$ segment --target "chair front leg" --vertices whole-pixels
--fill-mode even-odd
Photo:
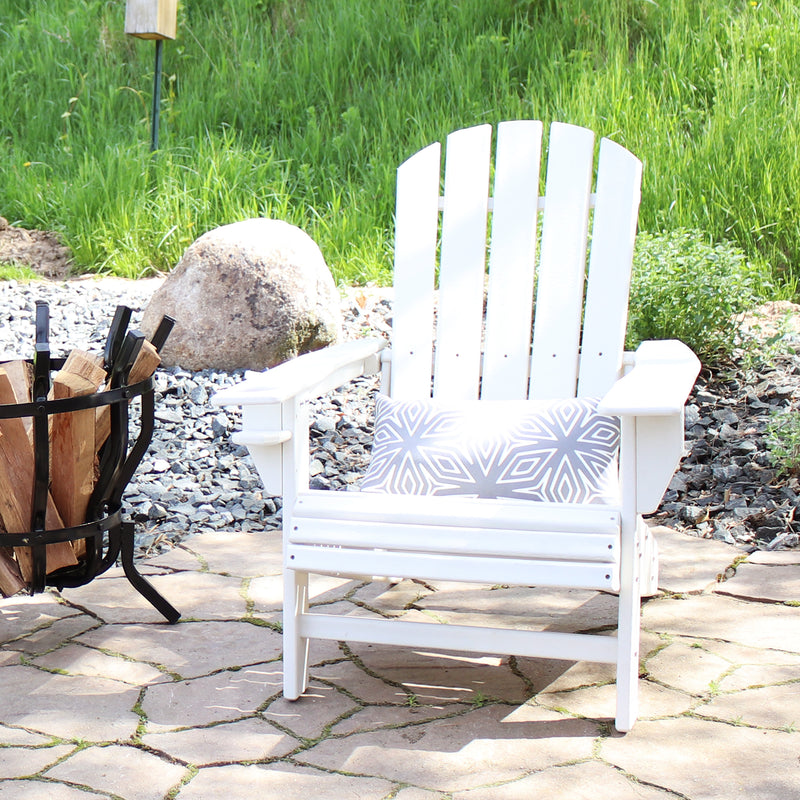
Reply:
[[[300,636],[299,627],[299,616],[308,610],[308,573],[284,569],[283,647],[283,667],[284,671],[283,692],[285,698],[292,700],[297,699],[306,690],[308,679],[308,658],[309,640]]]
[[[641,550],[643,543],[638,533],[638,518],[636,512],[636,455],[636,417],[621,417],[620,475],[623,494],[622,507],[620,586],[618,616],[616,685],[617,703],[615,726],[620,733],[630,731],[638,716],[638,696],[641,594],[640,567]]]

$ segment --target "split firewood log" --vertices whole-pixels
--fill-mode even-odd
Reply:
[[[152,343],[145,340],[130,370],[128,381],[129,384],[137,383],[152,376],[161,362],[161,357]],[[110,435],[111,425],[111,415],[109,406],[101,406],[97,411],[95,438],[95,448],[98,452]]]
[[[31,530],[35,479],[34,451],[25,425],[21,418],[0,419],[0,512],[0,518],[7,533],[24,533]],[[47,571],[51,572],[62,567],[77,565],[77,560],[71,546],[66,541],[47,545]],[[15,547],[14,551],[24,580],[30,582],[33,575],[33,560],[30,547]],[[17,394],[6,369],[0,367],[0,404],[16,403]],[[45,530],[62,529],[63,524],[52,498],[48,493],[45,524]]]
[[[95,425],[96,409],[89,408],[51,416],[50,434],[51,476],[51,493],[65,527],[72,527],[86,522],[87,507],[95,484]],[[94,394],[106,376],[101,356],[73,349],[61,370],[54,376],[49,398],[55,400]],[[77,556],[84,556],[86,552],[86,540],[80,539],[72,542],[72,547]]]
[[[23,589],[26,585],[14,556],[13,548],[0,547],[0,593],[5,597],[10,597]]]

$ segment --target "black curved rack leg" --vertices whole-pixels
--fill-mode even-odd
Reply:
[[[146,578],[139,573],[134,564],[134,527],[133,523],[126,522],[121,525],[120,537],[121,559],[124,572],[131,585],[166,618],[169,623],[173,624],[177,622],[181,615],[152,585]]]

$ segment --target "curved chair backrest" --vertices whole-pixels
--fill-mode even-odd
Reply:
[[[398,168],[391,394],[402,399],[432,396],[444,400],[497,399],[549,399],[603,395],[621,374],[632,256],[640,196],[642,162],[609,139],[601,139],[593,193],[595,138],[591,130],[556,122],[550,128],[544,196],[540,196],[543,125],[537,121],[509,121],[498,125],[495,163],[491,163],[492,128],[489,124],[456,131],[447,138],[443,194],[440,198],[441,147],[438,143],[421,150]],[[586,248],[591,224],[591,252]]]

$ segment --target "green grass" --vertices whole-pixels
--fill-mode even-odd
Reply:
[[[386,280],[389,273],[395,168],[405,157],[454,128],[509,118],[559,119],[586,125],[632,149],[646,162],[641,227],[648,231],[699,228],[714,240],[733,239],[751,259],[769,264],[785,296],[794,292],[800,272],[800,138],[800,111],[796,77],[800,70],[800,10],[790,0],[756,3],[746,0],[361,0],[184,0],[179,10],[178,40],[165,43],[160,152],[154,160],[148,154],[154,44],[124,36],[124,3],[119,0],[3,0],[0,15],[0,213],[15,224],[59,230],[81,268],[133,276],[173,267],[188,243],[215,226],[262,213],[303,226],[318,241],[337,279],[348,281]]]
[[[29,267],[12,263],[8,263],[0,262],[0,281],[5,281],[14,280],[22,282],[26,282],[38,278],[37,273]]]

